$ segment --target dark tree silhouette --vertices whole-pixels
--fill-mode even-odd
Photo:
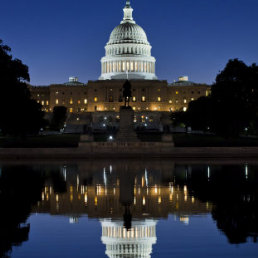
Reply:
[[[217,226],[227,237],[229,242],[232,244],[246,243],[248,239],[252,239],[253,242],[257,242],[258,234],[258,204],[257,200],[258,194],[257,185],[258,179],[256,167],[249,167],[249,179],[245,179],[245,174],[243,173],[244,167],[232,165],[225,165],[217,167],[210,167],[210,179],[207,178],[207,167],[195,165],[191,169],[191,176],[184,181],[181,182],[182,186],[187,184],[189,193],[203,202],[212,202],[212,217],[216,222]],[[175,181],[180,182],[177,176]]]
[[[38,133],[40,128],[44,126],[45,122],[43,118],[45,113],[41,111],[41,105],[30,98],[30,92],[27,84],[30,80],[27,66],[22,63],[19,59],[14,59],[10,53],[11,49],[7,46],[2,44],[4,43],[0,39],[0,85],[1,89],[0,100],[0,128],[4,134],[17,135],[21,135],[34,134]]]
[[[214,109],[215,109],[212,126],[217,133],[226,136],[238,136],[244,129],[250,125],[251,121],[255,119],[255,111],[257,108],[257,96],[255,96],[258,89],[258,82],[254,75],[253,68],[238,60],[239,59],[229,60],[229,61],[224,70],[216,77],[216,83],[212,87],[212,93],[211,97],[213,101]]]
[[[216,78],[216,82],[212,85],[212,94],[208,97],[202,97],[195,101],[190,102],[188,110],[185,115],[174,115],[177,123],[182,122],[196,129],[200,129],[204,130],[208,127],[217,134],[226,137],[237,137],[248,128],[248,132],[257,133],[258,127],[258,66],[254,64],[252,66],[248,66],[243,62],[235,59],[229,61],[223,71],[218,74]]]
[[[0,218],[0,257],[9,257],[13,246],[18,246],[22,244],[22,242],[27,241],[29,236],[30,226],[26,221],[30,214],[32,208],[41,198],[41,193],[44,183],[44,177],[39,173],[33,169],[26,166],[18,166],[8,167],[2,166],[2,174],[0,178],[0,205],[1,209]]]

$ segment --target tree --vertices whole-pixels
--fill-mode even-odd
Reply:
[[[209,129],[211,125],[212,121],[213,109],[212,101],[211,97],[200,97],[200,98],[196,100],[189,103],[188,111],[186,115],[187,115],[188,120],[191,127],[196,130],[201,130],[205,131]]]
[[[258,66],[254,64],[252,66],[248,66],[243,62],[235,59],[229,61],[223,71],[218,74],[216,78],[216,82],[212,85],[212,91],[211,96],[206,97],[202,97],[195,101],[190,102],[187,112],[183,115],[177,115],[177,119],[187,125],[195,129],[207,130],[207,128],[219,135],[226,137],[237,137],[247,129],[252,132],[257,132],[258,126]]]
[[[44,112],[41,111],[41,105],[30,98],[30,92],[28,88],[28,83],[30,79],[27,66],[23,64],[21,60],[17,59],[13,59],[12,55],[10,54],[11,48],[3,44],[2,40],[0,40],[0,85],[1,89],[0,100],[0,128],[3,134],[18,135],[24,136],[30,134],[34,134],[38,133],[40,128],[44,126],[45,122],[44,117]]]
[[[247,128],[256,118],[258,94],[257,66],[256,65],[248,66],[243,62],[235,59],[233,60],[229,60],[224,70],[218,74],[215,84],[212,87],[212,92],[211,97],[214,103],[215,110],[213,120],[213,128],[218,134],[226,136],[237,136]]]
[[[55,106],[53,110],[53,114],[51,122],[51,129],[55,130],[59,130],[63,128],[67,117],[67,108],[63,106]]]

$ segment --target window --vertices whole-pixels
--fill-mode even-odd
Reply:
[[[135,102],[136,102],[136,98],[137,97],[133,96],[132,101]]]
[[[194,98],[191,98],[191,101],[194,101]]]
[[[73,99],[70,99],[70,102],[68,103],[73,104]]]
[[[43,101],[42,100],[41,105],[44,105],[46,103]]]
[[[73,108],[69,108],[69,112],[72,113],[73,112]]]
[[[56,104],[57,106],[59,104],[59,100],[57,98],[55,102]]]
[[[172,104],[172,100],[169,100],[169,104]]]
[[[87,104],[87,99],[84,99],[84,104]]]
[[[183,110],[185,113],[187,111],[187,107],[184,107]]]
[[[113,102],[113,96],[109,96],[109,102]]]
[[[94,102],[97,102],[98,100],[98,98],[96,97],[94,97]]]
[[[48,106],[49,105],[49,101],[46,101],[46,105]]]
[[[159,97],[157,98],[158,102],[161,102],[161,97]]]
[[[180,94],[178,93],[180,92],[176,91],[176,95]]]
[[[78,100],[78,104],[81,104],[81,102],[82,101]]]
[[[144,96],[142,96],[141,101],[144,102],[146,101],[146,97]]]
[[[184,103],[187,103],[187,101],[188,100],[184,99]]]

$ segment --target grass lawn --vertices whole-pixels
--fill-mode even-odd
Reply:
[[[74,147],[78,147],[78,143],[80,138],[80,134],[65,134],[61,135],[33,136],[31,136],[24,139],[23,139],[15,137],[0,137],[0,148],[49,148]]]

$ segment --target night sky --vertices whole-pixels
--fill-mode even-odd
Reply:
[[[234,58],[239,58],[247,64],[258,63],[258,0],[137,0],[131,0],[136,22],[143,27],[153,48],[151,53],[157,60],[157,68],[156,72],[159,79],[165,79],[172,82],[182,75],[188,75],[192,81],[210,83],[214,81],[217,73],[222,70],[229,59]],[[104,53],[104,47],[113,28],[121,22],[123,13],[122,9],[125,5],[126,0],[6,0],[2,0],[0,7],[0,38],[12,48],[13,55],[29,66],[32,85],[47,85],[53,83],[62,83],[67,81],[69,76],[78,76],[80,81],[96,80],[100,75],[100,60]]]

